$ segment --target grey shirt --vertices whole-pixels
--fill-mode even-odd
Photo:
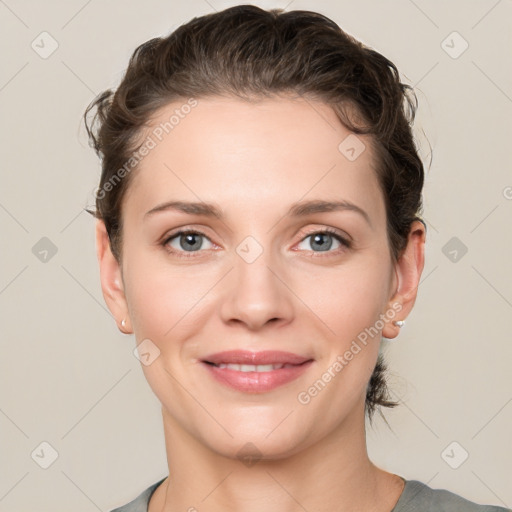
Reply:
[[[433,489],[426,485],[416,480],[405,480],[405,486],[401,495],[395,506],[391,512],[512,512],[512,509],[495,506],[485,505],[480,505],[469,501],[449,491],[442,489]],[[145,490],[131,502],[110,512],[147,512],[149,503],[151,496],[158,486],[165,478],[153,484]]]

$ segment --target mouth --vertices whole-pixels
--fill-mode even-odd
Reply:
[[[248,393],[258,393],[267,392],[294,380],[304,373],[315,360],[288,352],[268,351],[254,352],[237,350],[217,353],[208,356],[201,362],[215,380],[233,389]]]
[[[277,365],[299,365],[311,359],[294,353],[281,351],[265,351],[253,352],[245,350],[230,350],[211,354],[204,358],[204,362],[210,363],[215,365],[226,364],[251,365],[254,366]]]
[[[206,363],[222,369],[226,369],[243,372],[267,372],[284,368],[289,368],[297,365],[287,364],[278,364],[256,365],[241,364],[223,363],[218,364],[212,363],[208,361],[203,361]]]

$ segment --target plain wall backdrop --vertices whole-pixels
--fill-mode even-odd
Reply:
[[[193,17],[238,4],[219,0],[121,2],[100,0],[46,1],[0,0],[0,110],[2,186],[0,192],[2,251],[0,283],[1,324],[0,391],[0,511],[107,511],[130,500],[167,473],[160,405],[146,382],[134,353],[135,338],[121,335],[103,301],[95,252],[94,219],[82,209],[92,205],[101,165],[88,143],[80,116],[97,93],[117,85],[136,46],[153,37],[165,35]],[[408,479],[419,479],[434,488],[446,488],[476,502],[512,507],[512,382],[510,364],[512,357],[512,177],[510,161],[512,113],[512,3],[508,0],[442,0],[326,1],[279,0],[253,3],[262,7],[313,10],[329,16],[347,32],[395,62],[405,82],[414,86],[420,103],[415,130],[426,171],[424,219],[428,222],[426,264],[415,307],[397,340],[384,342],[393,396],[403,399],[400,408],[384,411],[389,427],[378,416],[367,432],[370,456],[375,463]]]

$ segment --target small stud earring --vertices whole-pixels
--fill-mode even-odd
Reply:
[[[399,321],[394,321],[393,324],[400,328],[405,324],[405,320],[397,320]]]
[[[126,321],[124,318],[121,322],[121,326],[124,328],[126,328]]]

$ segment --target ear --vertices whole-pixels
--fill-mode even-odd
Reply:
[[[97,256],[99,265],[101,285],[104,299],[116,322],[120,331],[126,334],[133,333],[126,299],[124,289],[121,268],[111,250],[110,240],[103,220],[98,219],[96,223],[96,242]],[[121,324],[124,319],[124,325]]]
[[[394,293],[387,306],[387,311],[396,311],[394,318],[387,320],[382,332],[383,336],[389,339],[395,338],[400,333],[400,328],[392,323],[395,321],[405,319],[413,308],[416,298],[419,284],[424,265],[424,256],[426,229],[424,224],[420,221],[414,221],[411,226],[406,246],[395,265]]]

